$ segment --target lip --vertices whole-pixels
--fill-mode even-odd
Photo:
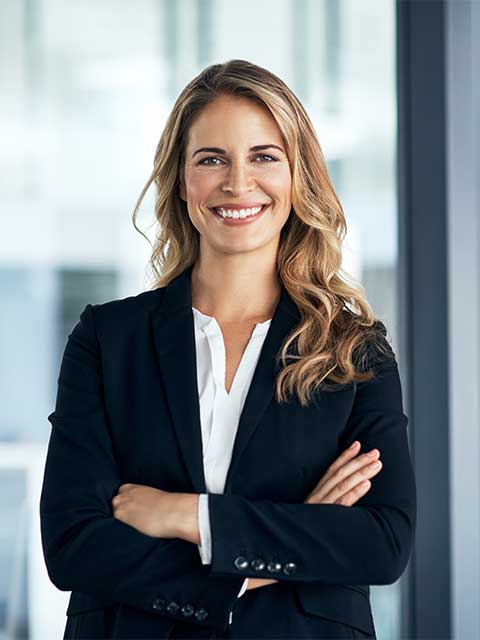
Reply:
[[[235,226],[249,224],[253,223],[257,220],[262,217],[266,210],[270,207],[270,203],[266,203],[268,204],[263,204],[263,210],[257,214],[243,218],[225,218],[214,211],[214,208],[209,208],[212,214],[220,221],[224,224],[231,226]],[[255,206],[259,206],[263,203],[259,203],[259,204]]]
[[[230,202],[232,203],[224,203],[215,205],[210,208],[219,208],[221,207],[227,209],[238,209],[236,210],[251,208],[255,208],[255,207],[268,205],[269,203],[262,202],[246,203]]]

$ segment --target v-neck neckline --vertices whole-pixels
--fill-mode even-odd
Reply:
[[[215,318],[204,313],[192,306],[192,310],[197,313],[202,320],[201,327],[208,339],[210,336],[214,338],[220,339],[221,343],[223,356],[218,373],[218,379],[214,376],[215,380],[223,395],[229,400],[233,400],[238,396],[237,387],[245,377],[245,370],[248,353],[252,347],[252,341],[258,337],[262,337],[266,335],[272,320],[272,317],[261,323],[256,323],[240,359],[231,384],[229,392],[227,391],[225,382],[226,376],[226,351],[225,342],[221,328],[218,322]]]

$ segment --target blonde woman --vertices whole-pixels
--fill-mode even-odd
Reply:
[[[206,68],[186,86],[174,104],[156,149],[153,171],[134,209],[133,221],[149,185],[155,183],[157,232],[151,258],[154,287],[135,296],[85,307],[65,346],[55,409],[48,417],[52,424],[40,508],[43,550],[50,579],[59,589],[71,591],[64,638],[375,638],[368,586],[394,583],[403,573],[411,553],[416,521],[416,487],[409,449],[397,362],[382,321],[375,318],[361,285],[342,275],[342,243],[347,225],[311,121],[295,94],[274,74],[245,60],[233,60]]]

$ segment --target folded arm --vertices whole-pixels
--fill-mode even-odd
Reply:
[[[340,438],[339,449],[344,449],[355,440],[360,440],[364,451],[378,447],[383,464],[381,472],[373,479],[371,489],[353,506],[330,504],[295,504],[266,500],[251,500],[239,495],[209,494],[209,515],[212,541],[211,576],[247,576],[287,581],[320,582],[335,584],[391,584],[397,580],[406,567],[412,548],[416,519],[416,487],[407,436],[408,417],[403,413],[401,387],[396,360],[375,361],[376,378],[367,382],[358,383],[353,409]]]
[[[49,577],[58,588],[65,591],[77,591],[126,604],[152,613],[203,625],[225,628],[245,579],[240,576],[212,577],[201,561],[195,545],[178,538],[165,539],[148,536],[113,517],[111,501],[122,482],[119,476],[103,399],[100,352],[95,331],[93,306],[87,305],[68,339],[61,365],[55,411],[47,417],[52,425],[46,460],[40,503],[42,547]],[[163,608],[162,602],[166,605],[175,601],[180,607]]]

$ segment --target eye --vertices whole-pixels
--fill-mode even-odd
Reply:
[[[258,157],[263,158],[270,158],[270,160],[275,162],[278,160],[274,157],[269,155],[263,154],[256,156],[258,159]]]
[[[217,160],[220,158],[214,157],[208,157],[198,162],[199,165],[203,165],[208,166],[208,165],[207,161],[212,160]]]
[[[212,156],[210,157],[205,158],[197,163],[200,165],[208,166],[210,165],[209,160],[219,160],[219,158],[217,157]],[[276,158],[270,155],[264,154],[258,154],[255,156],[255,160],[259,158],[267,158],[271,159],[267,162],[277,162]],[[215,164],[212,166],[215,166],[216,162]]]

